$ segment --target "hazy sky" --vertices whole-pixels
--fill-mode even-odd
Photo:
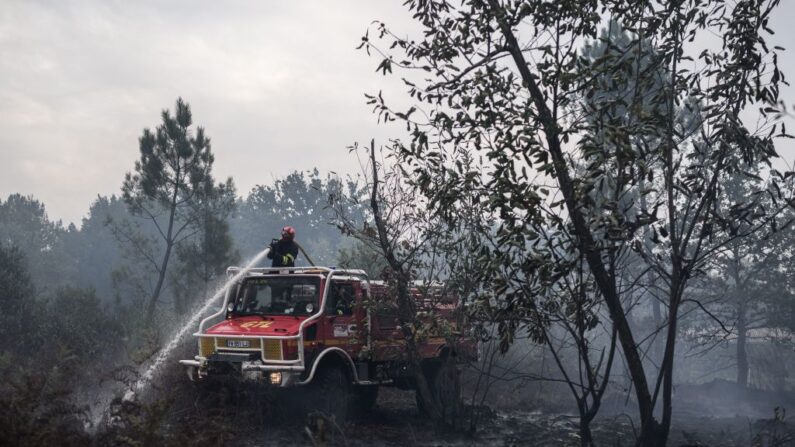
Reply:
[[[242,196],[258,183],[267,183],[292,171],[319,167],[322,171],[358,172],[358,164],[344,148],[355,141],[382,140],[401,131],[399,127],[378,126],[362,94],[378,90],[386,81],[373,71],[379,61],[353,49],[373,19],[385,19],[397,29],[411,30],[411,20],[399,1],[131,1],[26,1],[0,0],[0,199],[14,192],[32,195],[45,203],[50,217],[79,223],[96,195],[118,193],[124,175],[138,157],[138,139],[143,128],[156,126],[162,108],[171,108],[179,95],[191,103],[195,122],[205,127],[214,144],[216,178],[233,177]],[[786,47],[794,40],[795,1],[785,0],[776,17],[776,43]],[[795,53],[787,52],[780,62],[795,80]],[[795,96],[789,94],[784,99],[791,104]]]
[[[255,184],[266,183],[291,171],[320,167],[323,171],[358,172],[358,165],[345,148],[353,142],[386,137],[397,130],[378,126],[363,97],[364,91],[376,91],[385,79],[374,71],[378,61],[355,49],[372,20],[390,18],[390,22],[410,24],[409,16],[398,2],[343,1],[289,2],[226,2],[58,1],[46,2],[1,0],[0,5],[0,199],[14,192],[31,194],[45,203],[50,217],[79,223],[96,195],[118,193],[125,172],[131,170],[138,155],[138,139],[143,128],[157,126],[161,109],[171,108],[179,95],[191,104],[195,123],[204,126],[214,145],[216,178],[233,176],[240,194],[246,194]]]

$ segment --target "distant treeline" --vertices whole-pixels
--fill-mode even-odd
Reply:
[[[22,257],[36,295],[43,297],[53,296],[57,290],[66,287],[93,289],[100,302],[107,304],[134,304],[146,298],[154,285],[153,264],[161,256],[163,247],[157,243],[157,229],[152,220],[132,214],[123,200],[116,195],[97,196],[79,226],[50,219],[43,204],[34,197],[12,194],[5,201],[0,200],[0,244],[7,248],[15,247],[17,256]],[[278,238],[280,230],[285,224],[297,228],[298,240],[317,264],[334,265],[352,248],[353,240],[344,236],[339,229],[330,224],[329,196],[340,193],[357,194],[355,184],[330,175],[322,175],[316,169],[304,172],[296,171],[267,185],[256,185],[246,197],[237,197],[233,211],[212,234],[195,234],[180,241],[177,246],[175,262],[169,266],[165,303],[172,302],[180,311],[202,296],[201,289],[230,265],[244,261],[267,245],[272,238]],[[197,292],[194,296],[185,296],[185,290]],[[300,256],[298,264],[307,262]]]

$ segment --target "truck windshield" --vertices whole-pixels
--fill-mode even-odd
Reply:
[[[247,279],[239,290],[232,313],[238,315],[309,315],[315,313],[318,308],[319,299],[320,279],[316,277],[273,277],[251,278]]]

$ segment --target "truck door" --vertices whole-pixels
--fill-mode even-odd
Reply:
[[[323,334],[324,344],[328,346],[337,346],[347,351],[352,356],[356,355],[361,346],[360,333],[362,326],[360,307],[356,304],[360,300],[361,290],[357,282],[342,282],[335,281],[331,283],[324,311],[324,317],[325,321]]]

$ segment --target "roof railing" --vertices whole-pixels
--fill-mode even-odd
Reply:
[[[328,274],[332,272],[339,274],[362,275],[366,276],[366,271],[359,269],[337,269],[328,267],[316,266],[300,267],[259,267],[249,269],[246,276],[273,274],[308,274],[315,273]],[[233,266],[227,268],[226,272],[228,277],[232,277],[241,271],[241,267]]]

